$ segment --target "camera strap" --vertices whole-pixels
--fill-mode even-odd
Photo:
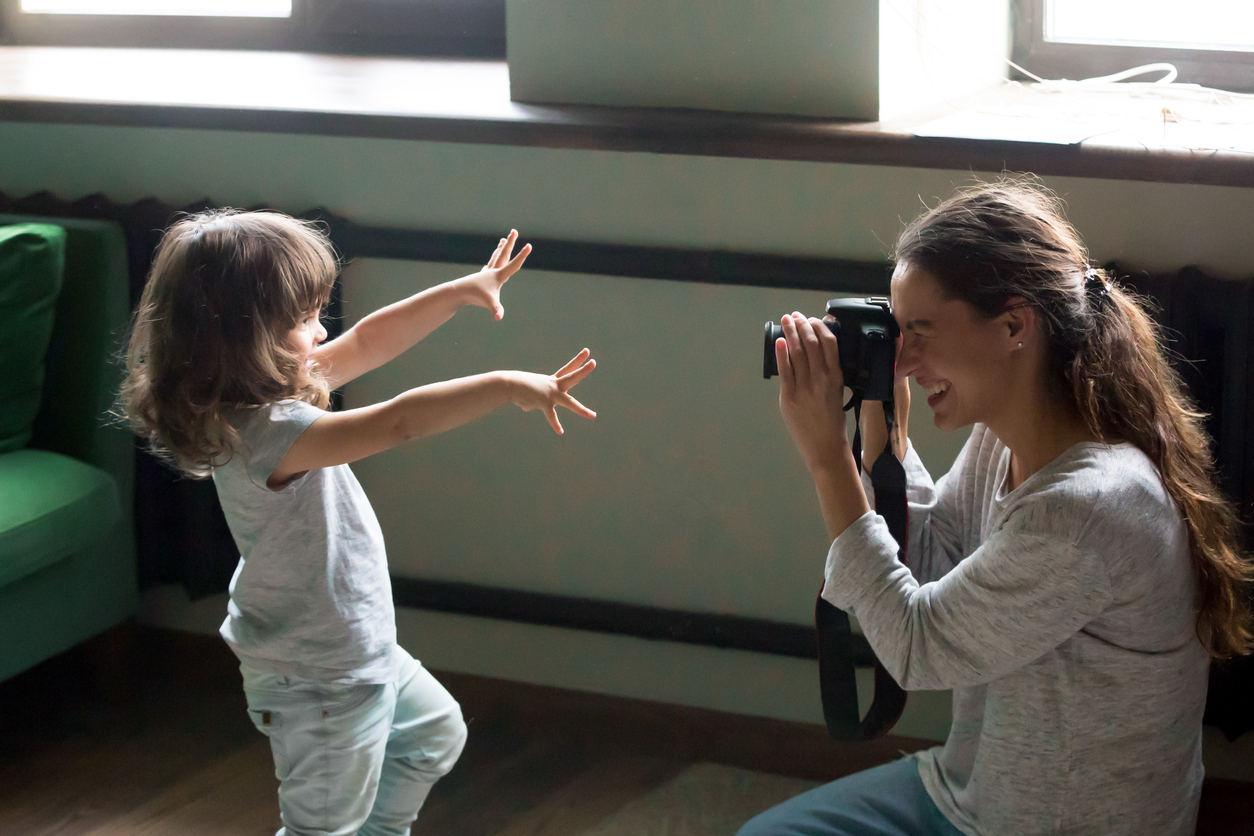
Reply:
[[[848,615],[824,599],[820,591],[816,604],[815,617],[822,705],[829,736],[837,741],[866,741],[885,735],[901,717],[906,701],[906,694],[878,660],[874,658],[874,694],[864,718],[859,711],[856,678],[857,659]],[[884,401],[885,420],[888,432],[888,444],[871,469],[871,479],[877,513],[884,518],[898,546],[898,559],[905,563],[908,538],[908,512],[905,470],[892,447],[895,412],[893,400]],[[854,410],[856,427],[852,446],[859,473],[862,469],[860,428],[861,396],[856,394],[845,408]]]

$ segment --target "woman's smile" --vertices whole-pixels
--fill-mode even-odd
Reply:
[[[930,407],[935,410],[938,404],[944,399],[946,394],[952,386],[948,381],[943,381],[927,388],[928,395],[927,402]]]

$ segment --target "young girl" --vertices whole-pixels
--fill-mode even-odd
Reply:
[[[907,470],[910,508],[906,567],[883,520],[872,513],[844,432],[837,342],[819,320],[786,315],[776,350],[782,381],[780,403],[785,423],[814,480],[830,538],[824,597],[856,615],[879,659],[905,689],[953,689],[953,724],[942,747],[833,782],[769,810],[743,827],[742,836],[842,834],[1062,834],[1186,836],[1193,833],[1202,779],[1201,738],[1209,659],[1248,651],[1252,622],[1240,591],[1251,570],[1238,549],[1236,516],[1216,490],[1208,440],[1162,350],[1155,327],[1133,298],[1094,268],[1054,197],[1030,183],[1008,182],[964,190],[907,227],[896,247],[891,306],[903,333],[897,368],[898,437],[892,445]],[[905,438],[909,375],[925,390],[938,429],[975,428],[952,469],[935,486]],[[872,464],[887,444],[882,407],[866,410],[866,465]]]
[[[523,265],[531,246],[513,255],[517,232],[503,239],[482,271],[439,285],[372,313],[330,343],[319,319],[338,271],[328,240],[310,225],[278,213],[218,211],[189,217],[169,229],[161,243],[135,319],[121,403],[139,433],[189,477],[211,475],[242,558],[230,585],[230,603],[220,632],[240,660],[250,717],[272,743],[284,834],[407,834],[433,783],[453,767],[467,734],[457,703],[421,665],[397,645],[390,585],[380,526],[348,463],[473,421],[507,403],[543,411],[556,432],[562,432],[556,406],[591,419],[596,415],[568,393],[596,367],[586,348],[554,375],[501,371],[422,386],[380,404],[339,412],[327,412],[328,392],[392,359],[443,324],[463,305],[483,306],[501,320],[500,287]]]

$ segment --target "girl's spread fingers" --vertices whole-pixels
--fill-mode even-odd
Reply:
[[[590,358],[584,365],[570,372],[557,376],[558,384],[561,391],[565,392],[572,388],[584,379],[596,368],[596,361]]]
[[[564,434],[564,431],[557,415],[554,407],[550,406],[545,411],[546,416],[554,430],[559,434]]]
[[[584,348],[570,361],[555,373],[555,376],[560,377],[569,373],[581,365],[584,361],[588,359],[590,355],[590,349]]]
[[[506,241],[506,238],[501,238],[497,246],[485,267],[485,269],[494,269],[498,267],[500,262],[500,257]]]
[[[526,244],[505,266],[506,279],[511,275],[519,270],[529,254],[532,250],[531,244]]]
[[[562,404],[571,411],[584,417],[591,419],[596,417],[596,412],[588,408],[571,396],[567,395]]]

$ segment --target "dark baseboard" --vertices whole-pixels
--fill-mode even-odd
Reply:
[[[697,612],[485,586],[478,584],[399,577],[392,577],[393,599],[397,606],[636,637],[647,639],[687,643],[810,659],[818,658],[814,627],[740,616]],[[863,636],[853,635],[855,666],[872,667],[875,655]]]
[[[635,278],[813,290],[839,293],[887,295],[893,266],[887,262],[779,255],[727,250],[708,250],[521,237],[520,244],[531,243],[534,250],[527,263],[528,269]],[[490,235],[452,233],[360,225],[326,210],[314,209],[302,215],[326,223],[335,246],[345,258],[379,258],[467,264],[480,264],[499,240]]]

